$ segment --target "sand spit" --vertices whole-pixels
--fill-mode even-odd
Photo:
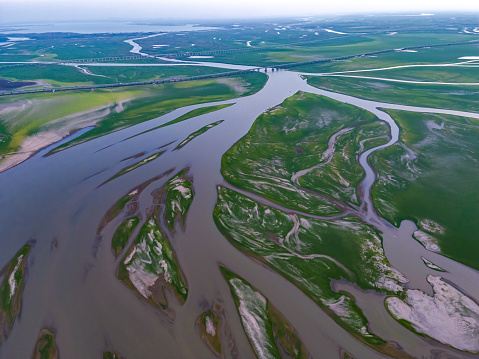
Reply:
[[[386,304],[393,317],[400,320],[406,320],[417,332],[422,333],[440,342],[461,350],[475,353],[479,352],[479,307],[474,301],[446,282],[442,281],[440,276],[428,275],[427,280],[433,286],[434,295],[430,296],[419,290],[407,290],[404,301],[396,297],[390,297],[386,299]]]

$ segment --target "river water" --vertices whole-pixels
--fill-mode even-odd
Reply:
[[[253,354],[241,326],[229,289],[217,267],[222,262],[262,292],[293,326],[312,355],[319,358],[338,358],[340,349],[344,349],[357,358],[379,358],[383,356],[363,345],[340,327],[302,292],[275,272],[266,269],[234,248],[218,231],[213,221],[212,213],[216,202],[217,186],[224,183],[220,170],[222,155],[248,131],[256,118],[298,91],[312,92],[366,109],[388,123],[393,131],[389,145],[397,141],[398,129],[392,118],[377,108],[392,108],[423,112],[435,112],[465,115],[455,111],[417,108],[379,103],[321,90],[308,85],[299,74],[287,71],[268,72],[269,78],[264,88],[252,96],[227,101],[185,107],[160,117],[45,157],[44,151],[0,175],[0,221],[2,247],[0,265],[4,266],[27,240],[37,240],[29,259],[29,272],[23,297],[22,313],[8,339],[0,348],[0,356],[4,358],[30,358],[39,329],[46,326],[56,329],[58,348],[63,358],[96,358],[104,350],[117,350],[127,358],[210,358],[211,354],[195,329],[195,319],[214,300],[222,305],[240,358],[252,358]],[[195,197],[187,217],[186,230],[177,232],[171,240],[189,286],[188,301],[181,307],[173,299],[169,301],[177,316],[174,322],[132,293],[115,275],[117,264],[111,252],[110,239],[120,221],[114,220],[103,231],[103,238],[97,236],[96,229],[105,212],[121,197],[138,185],[172,168],[172,175],[186,167],[190,167],[194,185]],[[431,292],[425,275],[438,273],[424,266],[421,255],[447,270],[442,276],[479,300],[478,272],[437,254],[427,251],[410,236],[416,229],[412,222],[404,221],[398,230],[377,216],[372,207],[369,192],[376,175],[368,164],[368,157],[376,148],[364,153],[359,160],[367,174],[361,185],[363,206],[361,217],[383,232],[384,248],[389,261],[410,280],[409,287]],[[350,291],[368,317],[375,333],[396,342],[414,356],[428,358],[448,353],[457,357],[468,356],[411,333],[391,318],[384,308],[384,297],[374,292],[365,292],[346,282],[338,281],[333,286]],[[142,152],[151,155],[164,145],[166,152],[155,160],[104,185],[99,186],[126,165],[122,160]],[[131,137],[175,118],[193,109],[219,103],[235,103],[229,107],[176,124]],[[172,151],[187,135],[205,125],[220,120],[225,120],[177,151]],[[150,184],[140,195],[140,208],[144,209],[154,203],[150,193],[165,184],[167,176]],[[54,238],[59,246],[51,246]],[[478,118],[477,114],[466,114]]]

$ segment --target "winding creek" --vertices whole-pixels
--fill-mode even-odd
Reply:
[[[252,352],[243,330],[227,285],[218,269],[218,263],[223,263],[261,291],[294,327],[311,354],[320,353],[323,358],[335,358],[343,348],[357,358],[384,358],[384,356],[363,345],[339,326],[311,300],[296,287],[278,274],[265,268],[233,247],[217,230],[212,217],[217,197],[217,186],[226,184],[220,173],[221,159],[224,153],[249,130],[257,117],[299,91],[314,93],[365,109],[390,125],[391,136],[388,143],[363,152],[358,159],[366,174],[360,185],[362,207],[347,209],[382,232],[385,253],[390,263],[409,279],[408,287],[433,293],[425,276],[438,273],[424,265],[422,256],[445,270],[441,276],[474,299],[479,300],[479,272],[438,254],[428,251],[411,236],[417,228],[411,221],[403,221],[398,229],[380,218],[373,209],[370,191],[377,176],[368,161],[370,155],[397,142],[400,129],[382,108],[463,116],[479,119],[479,114],[447,110],[406,106],[369,101],[318,89],[308,85],[299,73],[282,70],[268,73],[269,78],[264,88],[252,96],[226,101],[184,107],[160,117],[47,156],[46,150],[0,175],[0,196],[4,205],[0,207],[0,224],[3,245],[0,257],[3,267],[27,240],[37,241],[30,258],[30,268],[23,297],[22,313],[7,341],[0,348],[0,357],[30,357],[32,348],[24,343],[34,343],[41,327],[48,326],[56,329],[58,348],[63,358],[95,358],[104,350],[116,350],[128,358],[210,358],[211,354],[196,331],[194,321],[209,302],[215,301],[223,306],[239,357],[252,358]],[[177,315],[174,322],[138,298],[115,277],[117,262],[112,255],[109,240],[119,222],[112,221],[98,237],[96,230],[99,222],[111,205],[138,185],[174,167],[172,174],[150,183],[140,195],[139,203],[142,214],[153,204],[152,191],[161,187],[172,175],[188,166],[191,171],[195,193],[184,231],[179,231],[171,239],[189,286],[188,300],[182,307],[171,299],[171,304]],[[378,335],[395,342],[412,356],[425,358],[473,357],[414,334],[400,325],[388,314],[384,306],[385,295],[362,290],[343,280],[334,282],[333,289],[351,292],[369,320],[371,329]],[[100,187],[129,162],[123,160],[143,152],[147,155],[156,154],[161,146],[165,153],[153,161]],[[145,132],[197,108],[235,102],[232,106],[166,127]],[[189,133],[220,119],[225,121],[196,138],[180,150],[172,151]],[[195,65],[242,69],[251,67],[195,61]],[[243,191],[252,198],[290,213],[295,212]],[[133,53],[142,54],[132,39]],[[226,358],[234,358],[227,350]]]

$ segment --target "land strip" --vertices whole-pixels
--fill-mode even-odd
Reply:
[[[106,84],[87,85],[77,86],[70,86],[51,88],[32,89],[28,90],[8,91],[0,92],[0,96],[16,95],[20,94],[33,93],[80,90],[86,90],[98,88],[124,87],[129,86],[136,86],[177,82],[191,81],[214,78],[234,76],[242,74],[260,71],[261,67],[251,69],[227,72],[218,74],[203,75],[190,77],[149,81],[129,82]],[[281,64],[269,67],[272,71],[281,69],[285,69],[307,65],[348,59],[375,55],[389,53],[397,51],[412,50],[434,47],[439,47],[479,43],[479,39],[463,42],[455,42],[439,44],[431,44],[414,46],[397,49],[388,49],[337,57],[326,58],[308,61]],[[268,67],[266,67],[264,72],[268,72]]]

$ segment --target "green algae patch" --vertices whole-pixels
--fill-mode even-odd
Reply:
[[[248,133],[226,152],[222,159],[221,172],[226,181],[238,188],[254,193],[293,210],[306,211],[313,214],[331,216],[342,213],[336,205],[338,201],[343,204],[342,208],[359,203],[357,187],[365,173],[357,161],[359,154],[371,146],[370,137],[382,143],[387,142],[388,128],[382,124],[371,113],[354,106],[313,94],[298,92],[277,106],[259,116]]]
[[[257,358],[281,358],[280,350],[278,344],[292,358],[309,358],[307,351],[292,327],[286,321],[282,316],[269,302],[269,300],[247,282],[232,272],[221,266],[221,270],[229,286],[242,323],[243,328]]]
[[[47,328],[43,328],[40,332],[36,342],[35,348],[31,359],[58,359],[59,355],[55,340],[55,335],[53,331]]]
[[[218,311],[214,309],[209,309],[202,313],[200,315],[197,320],[197,324],[199,325],[200,335],[202,339],[214,353],[218,356],[222,356],[222,350],[220,334],[222,321],[219,315]]]
[[[28,266],[28,256],[32,247],[30,243],[21,248],[13,258],[3,269],[0,274],[3,276],[3,280],[0,286],[0,342],[9,335],[15,320],[20,313],[22,302],[22,298]]]
[[[115,232],[112,239],[112,249],[116,258],[125,247],[131,234],[139,223],[139,218],[135,216],[135,217],[127,219],[121,223]]]
[[[284,212],[262,204],[227,188],[219,187],[217,205],[214,211],[214,220],[221,233],[239,250],[269,266],[291,282],[313,300],[339,324],[356,337],[379,351],[386,353],[394,351],[385,341],[369,331],[367,319],[350,294],[345,292],[335,293],[331,288],[331,280],[343,278],[356,283],[363,289],[369,289],[392,294],[402,292],[406,278],[389,264],[382,248],[380,236],[375,229],[357,218],[349,216],[333,221],[326,221]]]
[[[183,170],[169,180],[162,189],[162,191],[166,192],[166,209],[164,215],[166,224],[170,231],[174,229],[176,220],[179,217],[183,226],[184,226],[188,210],[193,200],[194,194],[193,187],[191,181],[185,177],[187,170]]]
[[[162,232],[154,216],[152,216],[145,223],[121,262],[119,267],[118,278],[139,294],[154,306],[166,311],[168,308],[168,303],[164,291],[165,288],[173,291],[177,299],[182,303],[186,301],[188,293],[188,289],[180,269],[179,264],[170,242]]]
[[[187,136],[174,150],[178,150],[184,147],[185,146],[195,138],[199,136],[207,131],[212,128],[222,123],[223,121],[224,120],[221,120],[214,122],[204,126],[203,127]]]

